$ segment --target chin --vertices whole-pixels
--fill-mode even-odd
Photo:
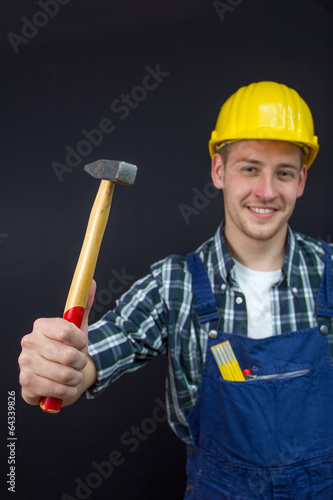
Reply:
[[[255,226],[257,227],[244,227],[243,230],[246,235],[252,239],[259,241],[266,241],[270,240],[280,233],[280,232],[285,230],[286,226],[286,222],[284,221],[279,225],[274,225],[274,227],[265,227],[263,224],[261,227]]]

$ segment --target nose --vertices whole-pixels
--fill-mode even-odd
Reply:
[[[262,172],[260,176],[257,179],[257,180],[254,192],[255,196],[263,200],[272,200],[277,196],[274,182],[274,178],[270,172]]]

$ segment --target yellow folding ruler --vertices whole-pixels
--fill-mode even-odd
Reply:
[[[228,340],[210,348],[223,378],[230,381],[244,381],[245,378],[241,370],[232,348]]]

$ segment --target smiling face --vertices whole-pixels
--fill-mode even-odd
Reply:
[[[226,166],[219,154],[214,155],[212,162],[212,177],[215,187],[223,190],[225,211],[225,237],[234,243],[247,241],[267,241],[273,239],[277,240],[286,238],[288,221],[294,209],[296,201],[303,193],[307,174],[306,166],[301,164],[301,153],[299,147],[291,143],[279,141],[245,140],[231,144]]]

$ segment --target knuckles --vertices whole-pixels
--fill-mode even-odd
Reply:
[[[68,366],[72,366],[75,365],[78,355],[77,357],[78,352],[76,349],[72,348],[69,347],[64,350],[63,357],[63,361],[64,365]]]
[[[25,351],[22,351],[18,359],[18,362],[21,369],[28,365],[29,359],[26,354]],[[22,347],[23,349],[23,346]]]
[[[63,367],[60,373],[59,372],[58,382],[62,384],[64,386],[71,386],[73,387],[78,385],[82,382],[83,376],[84,375],[80,372],[67,367]]]
[[[66,321],[63,321],[60,326],[59,324],[59,329],[57,332],[57,340],[58,340],[64,343],[72,343],[75,338],[74,333],[74,328],[72,324]]]
[[[34,321],[32,334],[39,335],[58,341],[65,343],[72,343],[73,339],[77,336],[77,328],[72,324],[65,320],[61,318],[39,318]]]
[[[33,324],[33,328],[32,333],[37,332],[41,332],[45,329],[45,325],[47,325],[47,322],[48,320],[44,318],[39,318],[35,320]]]
[[[82,370],[85,366],[87,362],[86,355],[77,349],[72,347],[68,347],[64,350],[62,358],[62,363],[67,366],[74,368],[78,370]]]
[[[71,385],[72,382],[75,377],[73,374],[73,373],[72,369],[65,367],[63,367],[59,375],[58,383],[59,382],[60,382],[64,385]]]
[[[55,388],[54,393],[55,391],[55,397],[59,398],[60,399],[64,399],[66,396],[67,391],[67,387],[62,385],[57,385]]]
[[[87,339],[82,331],[73,324],[62,318],[40,318],[35,320],[33,326],[33,330],[31,334],[34,338],[38,337],[42,337],[54,340],[74,347],[80,350],[84,349],[87,344]]]
[[[35,358],[35,352],[34,350],[30,348],[30,343],[28,347],[24,346],[22,346],[22,350],[19,356],[18,361],[21,370],[26,369],[34,362]]]
[[[27,387],[31,384],[32,380],[32,375],[30,371],[25,369],[22,369],[19,376],[19,381],[21,386],[23,387]]]
[[[32,339],[32,335],[31,333],[26,335],[21,339],[21,346],[23,350],[31,348],[33,345],[34,344]]]
[[[54,397],[56,397],[60,399],[63,399],[75,397],[77,391],[76,387],[72,387],[58,384],[54,389]]]

